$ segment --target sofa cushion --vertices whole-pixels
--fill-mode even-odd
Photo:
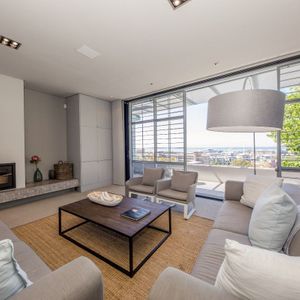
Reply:
[[[213,226],[213,228],[225,230],[233,232],[240,234],[248,235],[249,224],[251,217],[252,209],[242,204],[238,201],[229,201],[225,200],[223,204],[222,208],[221,208]]]
[[[249,238],[252,245],[257,247],[275,251],[281,251],[284,245],[295,222],[297,214],[297,207],[292,198],[279,187],[276,185],[272,185],[261,195],[257,201],[253,211],[249,226]]]
[[[240,234],[235,233],[217,229],[212,229],[197,259],[192,272],[192,275],[209,283],[214,284],[219,270],[223,262],[225,255],[224,247],[226,239],[234,240],[246,245],[250,245],[250,242],[247,236]]]
[[[14,233],[7,227],[7,225],[0,221],[0,239],[8,239],[12,240],[14,247],[14,255],[16,259],[21,267],[26,273],[31,281],[35,282],[43,276],[51,272],[47,265],[42,261],[32,249],[22,241],[18,239]]]
[[[164,173],[164,169],[162,168],[145,168],[143,177],[142,182],[143,185],[154,186],[156,181],[160,179],[162,179]]]
[[[241,203],[252,208],[254,207],[256,202],[261,194],[269,187],[275,183],[278,187],[282,187],[283,179],[270,176],[254,175],[252,174],[247,176],[243,186],[243,194],[241,198]]]
[[[155,187],[154,186],[142,185],[133,185],[135,186],[131,186],[130,189],[132,191],[134,191],[146,194],[154,194],[155,190]]]
[[[34,282],[36,281],[42,277],[50,273],[51,271],[48,267],[34,251],[26,244],[22,241],[18,240],[18,241],[14,242],[15,254],[15,256],[22,269],[25,271],[28,276],[29,279]]]
[[[195,183],[197,182],[198,173],[194,172],[190,172],[180,171],[173,170],[173,173],[171,181],[171,189],[182,192],[188,192],[189,187]]]
[[[6,224],[1,221],[0,222],[0,240],[6,239],[10,239],[14,244],[15,242],[15,241],[19,240],[14,233],[10,230]]]
[[[293,256],[300,256],[300,206],[297,207],[298,211],[295,223],[293,227],[285,244],[283,249],[285,254]]]
[[[173,190],[171,189],[166,189],[161,191],[156,195],[161,196],[166,198],[170,198],[183,201],[187,201],[187,193]]]

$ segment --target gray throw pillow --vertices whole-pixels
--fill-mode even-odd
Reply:
[[[173,170],[173,173],[171,181],[171,189],[182,192],[188,192],[189,186],[197,182],[197,177],[198,176],[196,172],[189,172],[179,171]]]
[[[164,173],[164,169],[162,168],[145,168],[142,182],[143,185],[154,186],[156,181],[163,178]]]
[[[295,222],[297,211],[297,207],[292,198],[279,187],[276,185],[272,185],[259,197],[253,210],[249,226],[249,236],[252,246],[254,246],[274,251],[281,251]]]

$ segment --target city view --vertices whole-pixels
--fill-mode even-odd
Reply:
[[[210,148],[188,149],[187,156],[187,160],[188,164],[212,165],[217,166],[223,166],[246,167],[253,167],[254,156],[254,152],[252,147],[247,147],[243,148],[237,147],[225,148],[222,147],[218,148]],[[257,167],[266,168],[275,168],[277,159],[276,154],[276,147],[261,147],[256,149],[256,163]]]
[[[247,147],[243,148],[239,147],[224,147],[204,148],[198,147],[200,148],[187,148],[187,163],[189,164],[213,166],[221,166],[248,167],[253,167],[254,156],[253,147]],[[276,168],[276,162],[277,158],[276,147],[260,147],[256,149],[256,166],[262,168]],[[157,152],[157,162],[184,163],[184,152],[182,148],[174,149],[170,152],[163,149]],[[154,150],[138,149],[135,153],[134,160],[139,161],[154,161]],[[283,149],[285,157],[290,155]],[[288,158],[292,160],[292,157]]]

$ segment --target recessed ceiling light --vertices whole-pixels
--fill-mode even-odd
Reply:
[[[7,46],[14,49],[18,49],[22,44],[6,37],[1,35],[0,36],[0,44],[5,45],[3,46]]]
[[[100,55],[100,53],[91,48],[86,45],[84,45],[78,49],[77,50],[79,53],[91,59],[93,59]]]
[[[178,8],[180,6],[185,3],[189,1],[190,0],[169,0],[169,1],[174,9]]]

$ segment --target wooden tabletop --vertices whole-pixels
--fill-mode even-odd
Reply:
[[[128,237],[132,237],[151,223],[170,208],[170,206],[165,204],[159,204],[132,198],[124,197],[123,201],[115,207],[110,207],[97,204],[87,199],[82,200],[60,207],[61,210],[68,212],[82,218],[103,226]],[[131,220],[121,216],[122,213],[134,207],[140,207],[148,209],[152,212],[142,219],[138,221]]]

